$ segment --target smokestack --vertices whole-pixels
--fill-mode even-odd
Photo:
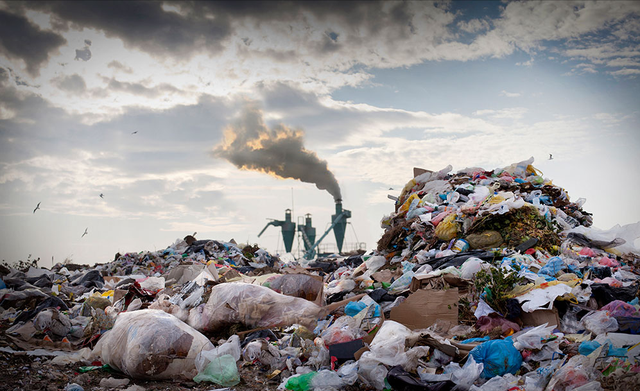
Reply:
[[[318,189],[326,190],[338,201],[341,197],[341,192],[337,181],[332,173],[328,169],[326,161],[322,160],[312,151],[305,149],[303,141],[303,131],[299,129],[291,129],[283,124],[278,124],[270,130],[264,122],[262,111],[257,108],[255,104],[247,104],[239,118],[225,129],[223,142],[214,149],[213,154],[218,157],[222,157],[241,169],[259,171],[281,178],[290,178],[299,180],[303,182],[315,184]]]
[[[339,252],[341,253],[347,224],[347,219],[351,217],[351,212],[348,210],[343,210],[342,205],[342,199],[335,199],[335,207],[336,213],[332,217],[331,221],[335,224],[333,229],[337,247]]]

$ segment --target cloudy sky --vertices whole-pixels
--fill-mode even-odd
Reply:
[[[295,218],[311,212],[319,234],[327,228],[338,196],[352,213],[345,243],[363,242],[372,249],[382,232],[378,221],[394,209],[386,194],[396,195],[410,178],[414,166],[436,170],[451,164],[455,171],[472,166],[494,169],[534,156],[536,166],[574,199],[587,198],[584,208],[594,214],[595,225],[602,228],[639,221],[640,73],[640,1],[425,2],[97,2],[8,2],[0,4],[0,259],[12,261],[41,257],[44,266],[69,258],[78,263],[107,262],[118,252],[161,249],[197,230],[197,238],[256,243],[272,252],[284,252],[278,229],[271,226],[260,239],[257,235],[270,218],[284,219],[284,209],[293,207]]]

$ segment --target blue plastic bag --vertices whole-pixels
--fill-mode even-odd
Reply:
[[[490,340],[490,337],[488,336],[481,338],[472,338],[461,341],[460,344],[466,344],[478,342],[485,342]]]
[[[564,263],[560,257],[551,257],[547,262],[541,269],[538,274],[540,275],[555,276],[566,267]]]
[[[352,317],[356,315],[360,312],[367,307],[365,303],[361,302],[349,302],[345,307],[344,311],[345,315],[351,316]]]
[[[595,341],[585,341],[580,344],[580,345],[578,350],[579,354],[586,356],[587,356],[601,346],[601,344]]]
[[[482,373],[482,377],[487,378],[492,378],[496,376],[501,376],[507,373],[515,374],[519,369],[522,363],[522,357],[519,351],[513,345],[512,339],[509,337],[503,340],[493,340],[485,342],[471,350],[470,354],[472,355],[476,362],[484,364],[484,369]]]

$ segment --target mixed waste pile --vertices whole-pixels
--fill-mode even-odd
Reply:
[[[52,268],[2,269],[0,276],[0,317],[4,334],[0,341],[0,351],[13,354],[40,349],[56,352],[53,364],[73,366],[82,372],[109,370],[122,379],[108,378],[97,384],[67,384],[68,390],[124,388],[130,379],[190,381],[240,389],[247,382],[240,370],[254,369],[254,377],[281,390],[391,389],[396,390],[586,390],[631,389],[640,383],[639,249],[633,243],[640,235],[640,222],[606,231],[591,228],[592,218],[582,207],[586,200],[571,201],[566,191],[541,175],[529,160],[491,171],[475,167],[451,173],[451,166],[437,172],[415,169],[414,176],[396,198],[394,212],[382,219],[383,234],[374,252],[288,263],[255,246],[241,246],[233,241],[197,240],[191,235],[161,251],[117,254],[114,261],[89,267],[61,263]]]

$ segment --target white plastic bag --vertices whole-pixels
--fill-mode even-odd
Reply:
[[[480,270],[484,269],[488,269],[488,264],[480,259],[474,257],[470,257],[462,264],[461,268],[461,272],[460,276],[465,279],[472,279]]]
[[[609,332],[618,331],[618,324],[617,320],[609,315],[608,311],[594,311],[584,316],[581,320],[585,327],[585,329],[591,332],[596,335],[605,334],[603,333]]]
[[[405,370],[410,371],[414,370],[417,366],[418,358],[428,355],[429,347],[425,346],[417,346],[405,352],[405,342],[407,337],[412,334],[411,330],[405,326],[395,321],[388,320],[383,323],[370,345],[370,351],[363,353],[362,357],[374,360],[386,365],[394,366],[395,365],[401,365]]]
[[[513,337],[514,343],[514,347],[519,350],[528,349],[538,350],[542,348],[543,344],[542,340],[552,334],[555,326],[551,326],[547,327],[547,323],[544,324],[527,330],[527,331],[519,335]]]

